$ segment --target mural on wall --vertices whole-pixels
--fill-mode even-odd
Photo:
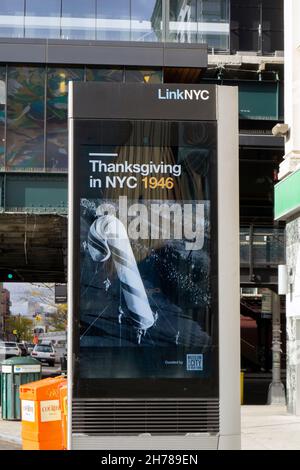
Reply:
[[[7,95],[7,136],[6,163],[7,169],[11,171],[16,170],[32,171],[44,168],[44,102],[45,80],[45,69],[41,67],[31,67],[17,66],[8,68]]]
[[[115,67],[114,69],[110,69],[103,67],[97,67],[93,68],[87,68],[86,71],[86,81],[110,82],[123,82],[124,71],[124,67]]]
[[[100,67],[48,67],[26,66],[5,66],[0,66],[0,171],[13,171],[40,172],[45,170],[49,172],[68,172],[68,133],[67,129],[68,85],[69,81],[125,82],[162,83],[162,71],[158,69],[138,69],[119,67],[110,68]]]
[[[46,162],[46,167],[48,171],[67,171],[68,165],[68,134],[67,129],[68,81],[84,81],[84,68],[49,68],[47,76],[47,139]]]

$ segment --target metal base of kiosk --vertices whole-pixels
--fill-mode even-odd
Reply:
[[[149,435],[131,436],[98,436],[76,435],[72,435],[72,450],[160,450],[192,450],[196,451],[201,450],[240,450],[240,436],[227,436],[200,434],[194,435],[182,436],[153,436]]]

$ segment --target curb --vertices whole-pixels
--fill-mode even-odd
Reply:
[[[16,437],[6,434],[4,434],[0,432],[0,440],[7,442],[9,442],[22,446],[22,439],[18,437]]]

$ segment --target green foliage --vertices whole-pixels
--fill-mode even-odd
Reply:
[[[7,332],[11,334],[15,331],[16,341],[18,342],[23,341],[27,341],[31,342],[33,337],[33,322],[32,320],[22,316],[20,314],[15,316],[10,316],[7,320],[6,326]]]
[[[49,325],[53,331],[66,331],[67,329],[67,304],[57,304],[57,311],[54,313],[52,313],[49,319]]]

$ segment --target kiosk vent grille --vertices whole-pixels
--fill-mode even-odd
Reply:
[[[73,399],[72,414],[72,432],[76,434],[101,435],[138,435],[143,433],[156,434],[170,434],[205,433],[219,433],[219,399],[184,399],[168,400],[164,399],[138,400],[127,400]]]

